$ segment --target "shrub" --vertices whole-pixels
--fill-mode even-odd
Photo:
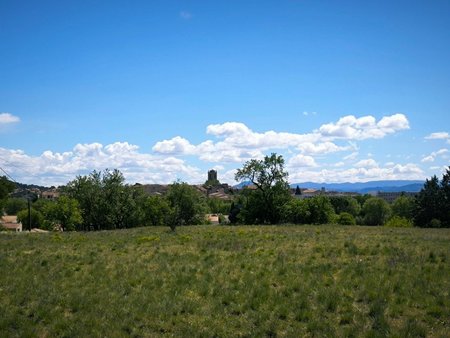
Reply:
[[[413,227],[413,225],[412,221],[404,217],[396,216],[394,216],[387,222],[385,224],[386,227]]]
[[[353,215],[347,212],[341,212],[337,220],[337,223],[341,225],[356,225],[356,221]]]

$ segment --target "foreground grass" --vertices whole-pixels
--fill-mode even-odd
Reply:
[[[294,226],[290,227],[208,227],[179,227],[174,235],[165,228],[148,228],[92,233],[0,234],[0,337],[63,337],[182,336],[226,337],[245,336],[312,336],[415,337],[450,337],[450,229],[390,229],[379,227]]]

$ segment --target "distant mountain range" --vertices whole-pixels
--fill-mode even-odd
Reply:
[[[416,180],[386,180],[382,181],[375,181],[351,183],[350,182],[342,183],[325,183],[305,182],[289,184],[291,188],[296,188],[297,185],[301,188],[316,189],[324,188],[328,191],[351,192],[355,192],[363,194],[374,191],[393,192],[418,192],[423,188],[424,181]],[[250,182],[242,182],[234,187],[239,189],[250,184]]]
[[[375,181],[351,183],[348,182],[344,183],[322,183],[306,182],[291,184],[290,186],[294,188],[298,185],[300,188],[317,189],[321,189],[322,187],[329,191],[351,192],[366,193],[373,191],[395,192],[399,192],[403,191],[408,192],[418,192],[423,188],[424,181],[412,180],[385,180],[383,181]]]

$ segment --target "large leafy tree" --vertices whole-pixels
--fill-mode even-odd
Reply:
[[[416,224],[421,227],[450,227],[450,168],[449,166],[441,181],[434,175],[431,179],[427,179],[422,189],[416,198],[415,216],[414,220]]]
[[[81,210],[81,214],[83,221],[81,229],[87,230],[92,229],[96,230],[111,229],[135,227],[141,224],[143,218],[142,209],[139,202],[142,198],[142,191],[134,187],[124,184],[125,180],[121,172],[117,170],[106,170],[103,172],[93,171],[89,176],[79,176],[68,184],[65,190],[68,195],[78,201]]]
[[[9,215],[17,215],[18,212],[27,208],[27,200],[23,198],[10,198],[6,200],[4,208],[5,213]]]
[[[393,216],[396,216],[408,219],[408,220],[412,220],[413,216],[414,216],[415,200],[413,197],[407,196],[398,196],[400,197],[396,198],[391,207],[392,209]]]
[[[9,193],[13,191],[15,187],[15,184],[6,177],[1,175],[0,180],[0,214],[1,214],[4,204],[9,194]]]
[[[384,200],[380,198],[376,197],[372,197],[367,199],[364,204],[362,209],[362,213],[364,216],[364,223],[367,225],[382,225],[386,222],[389,217],[391,212],[389,204]]]
[[[249,194],[246,204],[243,207],[244,221],[250,223],[268,223],[273,224],[278,223],[281,219],[284,205],[288,202],[290,197],[289,186],[287,181],[288,173],[284,171],[284,160],[282,156],[273,153],[269,156],[265,156],[263,160],[252,159],[244,164],[243,168],[237,170],[234,178],[238,181],[249,181],[257,188]]]
[[[81,215],[81,211],[77,200],[64,195],[63,195],[55,202],[47,204],[44,210],[45,218],[49,221],[54,224],[60,224],[64,231],[72,231],[77,229],[81,225],[83,220]]]
[[[193,187],[184,182],[176,182],[171,184],[168,190],[166,197],[171,209],[166,222],[174,231],[177,225],[190,225],[202,223],[205,209],[200,193]]]
[[[148,196],[143,202],[144,225],[149,225],[154,226],[165,225],[168,220],[168,215],[170,215],[171,210],[168,201],[164,198],[160,196]]]
[[[340,214],[343,212],[349,213],[353,215],[355,217],[360,213],[361,207],[359,203],[355,198],[347,196],[332,196],[334,197],[329,197],[329,199],[333,207],[336,214]]]

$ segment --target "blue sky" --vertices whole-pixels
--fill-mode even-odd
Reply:
[[[130,183],[169,183],[179,178],[192,183],[204,182],[208,168],[217,168],[222,181],[233,183],[233,174],[246,160],[274,152],[284,155],[291,182],[312,181],[328,182],[365,181],[379,179],[423,179],[435,174],[440,175],[449,161],[450,135],[450,2],[443,1],[179,1],[17,1],[1,0],[0,8],[0,165],[19,181],[49,185],[63,184],[94,169],[119,168]]]

